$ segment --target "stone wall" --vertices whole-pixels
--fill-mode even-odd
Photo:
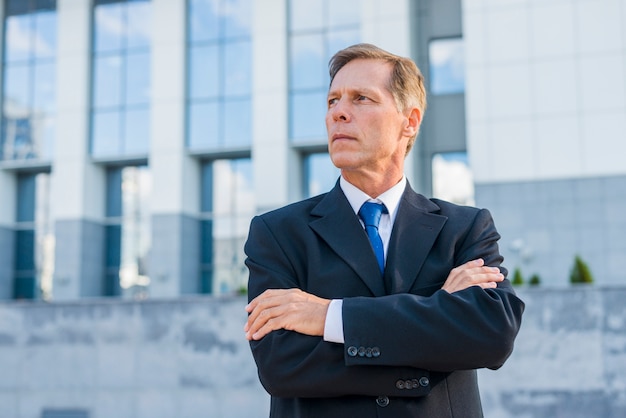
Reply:
[[[103,299],[58,303],[6,302],[0,305],[0,418],[41,418],[44,413],[71,411],[77,416],[92,418],[251,418],[268,416],[269,399],[258,382],[253,360],[243,334],[245,297],[188,297],[174,300],[127,301]],[[563,289],[522,289],[518,292],[528,305],[514,354],[499,371],[483,370],[479,375],[486,418],[526,417],[626,417],[626,288],[603,288],[582,286]]]

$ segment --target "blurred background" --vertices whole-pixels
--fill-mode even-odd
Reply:
[[[60,0],[2,0],[0,95],[2,107],[0,134],[0,371],[0,417],[92,418],[97,417],[266,417],[268,400],[258,383],[243,332],[246,278],[243,249],[251,216],[331,189],[339,175],[328,159],[324,121],[329,59],[339,48],[366,41],[415,60],[425,76],[429,103],[417,143],[407,160],[407,177],[414,188],[425,195],[490,209],[503,239],[499,243],[510,275],[529,307],[516,352],[501,371],[481,373],[486,417],[611,417],[626,416],[626,272],[626,0]]]

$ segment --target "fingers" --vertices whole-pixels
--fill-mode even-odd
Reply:
[[[292,330],[309,335],[323,335],[326,314],[330,300],[320,298],[297,289],[270,289],[261,294],[247,305],[245,309],[249,314],[248,319],[244,327],[244,331],[248,340],[259,340],[272,331],[280,329]]]
[[[497,283],[505,279],[498,267],[494,267],[484,266],[484,260],[480,259],[476,259],[457,267],[451,271],[442,289],[452,293],[462,290],[472,286],[478,286],[485,289],[497,287]]]
[[[278,326],[277,322],[272,318],[279,317],[283,314],[281,307],[284,302],[285,296],[294,289],[269,289],[250,302],[244,309],[249,313],[248,319],[244,327],[244,331],[248,340],[261,338],[268,333],[272,331],[271,326]]]

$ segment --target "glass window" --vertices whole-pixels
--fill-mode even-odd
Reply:
[[[217,160],[205,163],[202,170],[202,182],[201,205],[202,218],[201,223],[201,292],[206,293],[224,293],[239,292],[247,285],[247,273],[244,266],[245,255],[243,249],[249,226],[249,221],[256,210],[251,159]]]
[[[107,173],[107,193],[106,210],[107,222],[105,238],[105,272],[105,296],[121,296],[127,298],[142,299],[148,297],[150,281],[148,270],[148,256],[151,245],[151,229],[149,203],[152,186],[151,176],[148,168],[144,166],[136,166],[110,168]]]
[[[21,299],[50,298],[52,291],[52,280],[54,269],[54,250],[55,244],[53,226],[50,207],[50,177],[48,173],[18,174],[17,183],[16,238],[15,245],[14,298]]]
[[[251,0],[188,0],[188,73],[187,96],[188,100],[187,145],[191,151],[212,151],[227,148],[238,148],[250,146],[252,133],[251,114],[252,73],[251,26]]]
[[[190,49],[189,62],[189,100],[199,99],[218,98],[219,94],[219,50],[217,45],[202,45]]]
[[[293,89],[318,89],[327,88],[325,75],[327,72],[327,63],[325,59],[326,54],[324,46],[324,36],[321,34],[308,34],[300,36],[292,36],[290,44],[290,87]]]
[[[150,54],[147,52],[136,53],[128,54],[126,58],[125,91],[125,102],[126,106],[148,105],[150,101]]]
[[[52,0],[31,2],[14,0],[5,1],[3,74],[2,117],[2,125],[0,140],[0,160],[50,159],[55,138],[54,123],[56,108],[56,54],[57,42],[56,38],[57,26],[56,1]]]
[[[465,89],[464,62],[464,44],[462,38],[449,38],[432,40],[429,45],[429,58],[430,90],[432,94],[448,94],[463,93]]]
[[[150,120],[151,54],[150,50],[151,4],[149,0],[96,0],[94,6],[94,37],[91,153],[93,157],[106,158],[114,158],[128,155],[141,156],[148,154],[150,135]]]
[[[325,24],[324,13],[326,2],[326,0],[289,0],[289,23],[292,31],[322,30]]]
[[[327,109],[326,104],[327,92],[325,91],[319,91],[307,93],[294,93],[291,97],[290,134],[294,141],[301,142],[305,142],[305,140],[319,140],[320,143],[326,143],[326,136],[325,117]]]
[[[335,185],[340,175],[340,170],[334,166],[328,153],[316,153],[305,156],[304,166],[305,168],[305,197],[311,197],[330,191]]]
[[[466,152],[436,153],[432,159],[433,196],[440,199],[463,205],[475,205],[473,177]]]
[[[326,109],[326,96],[329,84],[328,63],[330,57],[339,50],[360,41],[360,3],[356,0],[351,0],[331,3],[330,0],[289,0],[289,7],[289,116],[289,129],[291,141],[296,144],[305,144],[309,145],[313,142],[326,143],[326,134],[324,120]]]
[[[252,129],[251,100],[246,98],[246,99],[237,100],[237,99],[225,101],[223,104],[224,118],[224,137],[229,146],[236,147],[244,147],[250,144],[250,133]]]
[[[114,156],[121,147],[120,141],[121,135],[120,129],[121,121],[121,116],[119,112],[115,111],[95,111],[92,116],[92,155],[105,156]]]

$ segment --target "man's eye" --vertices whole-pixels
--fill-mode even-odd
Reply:
[[[337,99],[335,98],[331,98],[329,99],[328,100],[328,106],[334,105],[337,101]]]
[[[357,98],[358,101],[362,101],[367,100],[369,99],[365,96],[361,95],[360,94]]]

